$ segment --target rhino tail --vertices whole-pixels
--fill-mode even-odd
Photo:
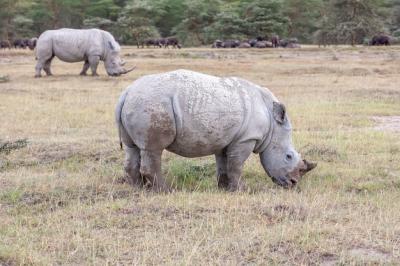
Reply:
[[[118,128],[119,142],[121,151],[123,148],[121,134],[121,130],[123,126],[121,116],[122,113],[122,109],[124,105],[128,90],[125,90],[121,95],[118,102],[117,107],[116,105],[115,115],[116,123]]]

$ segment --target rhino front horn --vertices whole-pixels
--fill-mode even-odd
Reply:
[[[303,162],[305,167],[300,171],[304,174],[314,169],[317,165],[317,163],[312,162],[308,162],[308,161],[304,159]]]
[[[135,66],[129,69],[128,70],[124,69],[119,73],[121,74],[126,74],[132,71],[137,67]]]

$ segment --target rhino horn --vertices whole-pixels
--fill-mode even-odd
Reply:
[[[302,175],[303,175],[312,170],[317,166],[317,163],[309,162],[308,161],[304,159],[303,161],[304,165],[305,166],[301,168],[303,169],[300,169]]]
[[[126,74],[132,71],[137,67],[135,66],[129,69],[128,70],[124,69],[119,73],[121,74]]]

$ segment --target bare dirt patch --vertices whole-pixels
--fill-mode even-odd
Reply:
[[[374,129],[382,131],[389,131],[396,132],[400,132],[400,116],[373,116],[372,118],[376,123],[377,124],[374,128]]]
[[[365,262],[374,263],[387,263],[391,262],[391,257],[390,253],[386,252],[376,249],[372,248],[360,247],[356,247],[349,250],[349,255]]]
[[[20,149],[26,147],[28,142],[27,141],[26,139],[18,139],[20,140],[12,141],[6,141],[4,142],[0,141],[0,153],[4,153],[7,154],[14,150]]]
[[[339,153],[334,147],[330,147],[325,145],[318,145],[318,146],[311,144],[309,144],[301,148],[301,153],[307,156],[318,158],[323,161],[330,162],[332,162],[340,158],[340,154]]]
[[[288,241],[283,241],[270,246],[269,250],[280,258],[280,263],[291,265],[335,265],[338,261],[338,257],[334,254],[329,253],[325,252],[321,253],[315,250],[302,250],[298,248],[298,244]]]

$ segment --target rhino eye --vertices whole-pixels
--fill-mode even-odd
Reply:
[[[293,156],[291,154],[287,154],[286,157],[286,158],[288,161],[292,160]]]

